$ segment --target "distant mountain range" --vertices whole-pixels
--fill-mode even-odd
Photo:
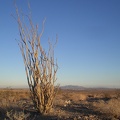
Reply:
[[[96,87],[90,88],[92,87],[89,88],[81,86],[73,85],[68,85],[64,86],[60,86],[61,89],[68,90],[105,90],[116,89],[120,89],[120,88],[114,88],[100,87]]]
[[[116,89],[120,89],[120,87],[113,88],[107,87],[86,87],[74,85],[67,85],[63,86],[60,86],[61,89],[68,90],[103,90]],[[0,84],[0,88],[12,89],[10,88],[15,89],[20,89],[18,88],[23,89],[26,88],[24,89],[28,88],[27,89],[30,87],[26,86],[1,86]]]
[[[82,90],[86,89],[86,88],[82,86],[70,85],[65,85],[67,86],[63,86],[59,87],[62,89],[73,90]]]

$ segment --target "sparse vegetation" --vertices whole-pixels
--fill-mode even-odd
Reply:
[[[17,120],[40,120],[38,119],[47,120],[94,120],[113,120],[111,119],[119,120],[120,118],[120,100],[119,93],[120,95],[120,90],[87,90],[81,91],[67,90],[62,90],[57,94],[52,111],[48,114],[46,116],[42,116],[36,112],[36,110],[32,101],[30,98],[30,93],[28,89],[16,89],[18,90],[12,89],[13,90],[7,89],[0,89],[0,120],[16,120],[16,116],[17,118]],[[81,96],[85,96],[85,99],[81,99]],[[13,97],[14,101],[9,99],[9,98]],[[106,100],[106,96],[107,94],[107,98]],[[4,100],[5,98],[6,100],[6,101]],[[109,100],[108,98],[109,95]]]
[[[120,99],[113,99],[115,98],[111,99],[107,101],[101,100],[98,102],[94,102],[93,105],[100,111],[102,111],[109,114],[114,116],[116,118],[120,118]]]
[[[9,119],[10,120],[27,120],[29,116],[29,114],[25,114],[25,113],[21,111],[21,112],[11,110],[11,111],[6,113],[7,118],[5,118],[5,120]]]

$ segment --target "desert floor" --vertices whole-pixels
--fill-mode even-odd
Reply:
[[[54,105],[51,111],[48,115],[42,117],[39,113],[38,114],[34,108],[32,101],[30,98],[30,94],[28,89],[0,89],[0,120],[120,120],[120,89],[106,89],[108,90],[102,89],[90,89],[77,91],[75,90],[59,90],[54,102]]]

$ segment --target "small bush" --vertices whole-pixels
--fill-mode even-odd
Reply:
[[[14,111],[11,110],[9,113],[8,110],[6,114],[7,118],[6,116],[5,120],[27,120],[27,119],[29,116],[29,114],[25,114],[24,112],[20,112]]]
[[[97,110],[99,110],[112,115],[117,118],[119,118],[120,116],[120,100],[118,99],[110,99],[112,100],[107,100],[109,101],[105,102],[102,100],[101,100],[98,102],[94,102],[93,105],[99,109]]]

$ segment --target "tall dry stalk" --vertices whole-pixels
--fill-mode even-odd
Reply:
[[[56,75],[58,68],[57,61],[55,64],[54,59],[54,47],[49,41],[49,51],[46,53],[41,44],[41,37],[43,33],[44,29],[44,20],[43,23],[42,31],[39,35],[38,30],[38,25],[35,26],[32,21],[31,16],[31,15],[26,16],[20,13],[19,12],[17,7],[16,6],[17,20],[19,30],[21,41],[20,39],[19,45],[22,55],[24,62],[27,79],[29,87],[34,105],[38,112],[42,113],[40,114],[45,114],[49,112],[53,105],[53,103],[56,93],[55,86],[54,84],[56,80]],[[29,25],[27,26],[24,21],[24,18],[27,18],[29,22]]]

